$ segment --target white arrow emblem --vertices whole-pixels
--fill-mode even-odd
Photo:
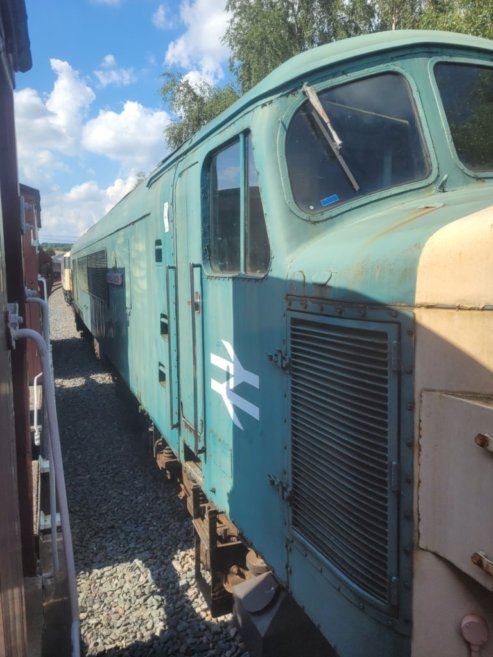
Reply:
[[[228,378],[223,384],[212,378],[211,379],[211,389],[219,394],[223,400],[229,415],[236,426],[243,430],[243,427],[235,412],[235,408],[240,409],[258,421],[259,419],[259,408],[234,392],[234,388],[242,383],[246,383],[259,390],[259,376],[245,369],[241,364],[235,353],[233,348],[229,342],[221,340],[231,360],[228,360],[211,352],[210,359],[211,364],[216,366],[228,373]]]

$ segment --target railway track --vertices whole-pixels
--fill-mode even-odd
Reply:
[[[58,287],[50,298],[51,327],[58,411],[70,509],[78,584],[83,652],[86,657],[145,657],[175,655],[194,657],[249,657],[229,616],[213,620],[194,583],[191,523],[177,496],[175,485],[167,483],[152,461],[144,431],[136,426],[136,419],[125,401],[118,395],[111,375],[93,355],[91,344],[76,333],[72,312],[63,299],[62,290]]]

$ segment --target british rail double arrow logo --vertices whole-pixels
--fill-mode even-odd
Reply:
[[[228,360],[211,352],[210,359],[211,364],[225,371],[229,375],[227,379],[223,384],[211,377],[211,388],[220,395],[225,405],[229,415],[235,425],[242,430],[244,430],[242,425],[236,413],[235,409],[239,409],[258,421],[259,419],[259,408],[236,393],[234,389],[241,384],[245,383],[259,390],[259,376],[245,369],[240,362],[234,351],[233,346],[228,342],[222,339],[222,342],[230,359]]]

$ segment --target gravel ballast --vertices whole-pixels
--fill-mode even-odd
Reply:
[[[145,432],[135,429],[135,419],[123,398],[118,395],[112,376],[94,356],[91,342],[80,337],[76,330],[72,311],[57,288],[50,297],[51,330],[58,412],[77,573],[83,653],[86,657],[146,657],[171,655],[197,657],[249,657],[229,616],[212,619],[194,581],[192,522],[177,495],[177,486],[168,483],[153,462]]]

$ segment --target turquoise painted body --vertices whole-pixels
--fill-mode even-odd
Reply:
[[[233,519],[247,541],[254,545],[342,657],[409,656],[411,628],[411,563],[404,547],[413,541],[412,486],[403,475],[398,486],[392,483],[392,466],[411,476],[414,463],[404,440],[413,433],[413,314],[419,258],[428,239],[444,225],[493,203],[492,172],[473,172],[459,162],[433,76],[435,61],[493,63],[493,46],[490,41],[434,32],[399,32],[362,37],[317,48],[285,63],[176,152],[73,246],[74,306],[176,454],[184,461],[193,455],[200,463],[203,493]],[[342,332],[375,336],[388,356],[398,344],[399,366],[389,357],[385,362],[387,453],[379,468],[387,468],[385,527],[378,539],[386,540],[385,574],[374,585],[351,573],[351,563],[357,563],[366,541],[349,538],[343,555],[335,556],[329,539],[320,543],[303,519],[303,478],[321,479],[317,494],[330,496],[329,470],[311,471],[300,452],[297,424],[308,413],[316,425],[323,422],[323,414],[316,419],[319,401],[308,401],[310,385],[298,371],[301,356],[296,351],[297,340],[306,343],[308,333],[327,334],[334,340]],[[427,170],[421,178],[370,193],[313,213],[303,211],[293,197],[285,153],[287,127],[306,99],[301,86],[307,82],[321,94],[330,87],[386,72],[404,77],[410,90],[426,151]],[[208,240],[211,211],[207,173],[211,156],[240,135],[251,140],[270,248],[270,265],[262,275],[214,272]],[[97,297],[84,287],[77,262],[101,251],[105,253],[106,292]],[[323,396],[325,379],[315,382],[314,397]],[[346,399],[342,412],[352,417],[357,412]],[[360,492],[357,472],[350,470],[354,489]],[[306,379],[316,378],[316,361]],[[348,529],[348,536],[357,533],[357,526]]]

